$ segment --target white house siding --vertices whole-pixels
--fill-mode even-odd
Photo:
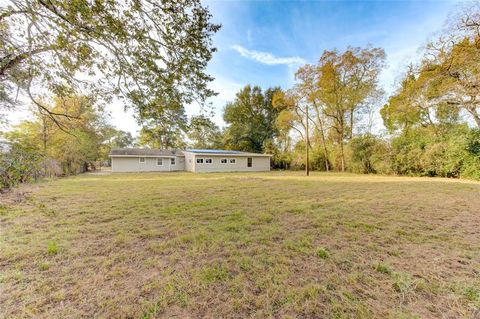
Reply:
[[[145,157],[145,162],[143,163],[140,162],[140,157],[112,157],[112,172],[135,172],[158,171],[180,171],[185,170],[185,159],[181,156],[177,156],[175,161],[175,165],[171,165],[171,157]],[[163,162],[163,165],[157,165],[157,158],[162,158]]]
[[[240,172],[253,171],[270,171],[270,156],[237,156],[239,155],[231,156],[217,156],[219,155],[212,156],[206,155],[194,154],[192,161],[193,165],[193,172],[221,172],[236,171]],[[252,167],[247,167],[247,158],[252,157]],[[196,163],[196,159],[203,158],[205,163],[202,164]],[[208,164],[204,160],[208,158],[212,158],[212,163]],[[227,164],[221,163],[221,159],[227,159]],[[235,159],[235,163],[233,164],[230,163],[230,159]],[[188,152],[185,152],[186,158],[187,159]]]

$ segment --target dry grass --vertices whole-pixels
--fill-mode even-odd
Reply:
[[[299,173],[272,172],[263,174],[193,174],[189,173],[86,175],[35,185],[23,201],[9,201],[4,196],[0,212],[0,317],[71,318],[85,317],[164,318],[267,318],[475,318],[480,306],[480,183],[439,179],[404,178],[339,174],[315,174],[307,179]]]

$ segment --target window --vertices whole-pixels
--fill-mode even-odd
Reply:
[[[207,158],[206,160],[205,158],[205,163],[207,164],[211,164],[212,163],[212,159],[211,158]]]
[[[227,159],[225,158],[223,159],[221,159],[221,163],[224,164],[228,163],[227,162]]]
[[[234,159],[230,159],[229,162],[231,164],[235,164],[236,163],[236,159],[232,158]]]
[[[140,163],[145,163],[145,158],[144,157],[140,157],[139,160]]]
[[[252,158],[247,158],[247,167],[252,167]]]
[[[171,165],[175,165],[176,164],[175,159],[176,158],[171,158]]]
[[[157,158],[157,166],[163,166],[163,159],[161,158]]]
[[[203,158],[197,158],[196,161],[197,164],[203,164]]]

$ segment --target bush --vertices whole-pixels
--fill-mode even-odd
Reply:
[[[0,153],[0,191],[5,191],[19,184],[39,178],[40,174],[40,165],[42,160],[42,156],[34,152],[22,148],[18,145],[13,145],[11,148]]]
[[[349,142],[347,150],[347,165],[349,170],[353,172],[369,174],[370,173],[391,173],[391,166],[390,153],[388,145],[385,141],[380,138],[370,134],[366,134],[353,137]]]
[[[469,178],[480,179],[480,134],[478,129],[471,129],[464,125],[425,127],[413,128],[392,140],[392,147],[393,159],[392,168],[395,173],[402,175],[437,176],[446,177],[465,177]]]

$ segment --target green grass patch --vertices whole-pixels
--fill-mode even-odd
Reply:
[[[329,258],[330,254],[325,248],[320,247],[316,249],[315,255],[320,258],[322,259],[326,259]]]
[[[50,255],[57,255],[60,251],[61,250],[60,247],[56,241],[51,241],[53,240],[49,241],[48,240],[47,247],[47,253]]]
[[[375,270],[380,273],[391,275],[393,272],[391,268],[387,265],[382,263],[378,263],[375,267]]]

